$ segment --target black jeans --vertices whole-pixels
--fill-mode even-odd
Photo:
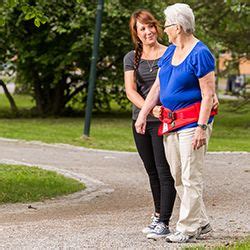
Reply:
[[[147,122],[145,134],[138,134],[134,128],[135,120],[132,124],[134,138],[137,149],[146,169],[148,175],[154,202],[155,212],[160,213],[160,220],[168,225],[172,212],[176,195],[176,191],[174,187],[174,181],[171,174],[169,165],[166,159],[165,154],[163,142],[163,137],[158,135],[158,129],[160,122],[155,121]]]

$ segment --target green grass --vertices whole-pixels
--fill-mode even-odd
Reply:
[[[247,237],[247,238],[240,241],[238,241],[233,243],[229,243],[222,245],[210,247],[206,246],[199,245],[201,246],[182,247],[182,250],[205,250],[209,249],[214,250],[249,250],[250,248],[250,237]]]
[[[24,166],[12,165],[0,164],[0,203],[10,203],[34,201],[40,201],[54,197],[69,194],[81,190],[85,188],[84,184],[79,182],[75,180],[56,173],[57,172],[43,170],[36,167],[28,167]]]
[[[33,105],[34,107],[34,101],[33,103],[32,97],[25,95],[13,95],[13,97],[15,101],[18,108],[22,110],[22,112],[27,112]],[[4,94],[0,94],[0,117],[7,117],[12,116],[11,114],[10,107],[9,103],[5,95]]]
[[[82,138],[82,134],[84,121],[83,118],[61,118],[55,119],[51,118],[41,119],[36,119],[0,119],[0,137],[12,138],[29,140],[36,140],[48,143],[62,143],[80,146],[103,149],[118,150],[134,151],[135,147],[132,139],[131,128],[131,123],[130,119],[112,118],[94,118],[91,125],[91,135],[90,139]]]
[[[240,102],[234,101],[235,102],[229,101],[225,102],[221,101],[220,109],[219,114],[215,119],[215,121],[212,136],[209,145],[209,151],[250,151],[250,104],[245,105],[237,110],[237,106],[240,106]]]
[[[131,117],[130,112],[121,114],[117,111],[109,114],[93,114],[90,131],[91,135],[90,139],[82,138],[84,122],[84,118],[24,118],[13,119],[0,118],[0,136],[8,138],[40,141],[48,143],[62,143],[93,148],[124,151],[136,151],[131,130]],[[241,102],[221,101],[219,116],[216,117],[212,136],[209,146],[209,151],[250,151],[250,135],[249,131],[250,123],[250,107],[249,103],[235,112],[235,107]],[[31,104],[31,100],[26,97],[18,97],[22,107],[26,109]],[[2,109],[6,114],[6,105],[5,109],[1,107],[2,103],[0,103],[0,113]]]

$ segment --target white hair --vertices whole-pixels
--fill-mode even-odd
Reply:
[[[169,24],[179,24],[183,29],[185,33],[194,33],[195,29],[195,18],[192,10],[188,4],[181,3],[177,3],[167,7],[164,11],[164,12],[167,22],[169,22]]]

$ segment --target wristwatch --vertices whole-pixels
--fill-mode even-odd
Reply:
[[[206,130],[207,128],[207,124],[198,124],[198,128],[199,126],[202,130]]]

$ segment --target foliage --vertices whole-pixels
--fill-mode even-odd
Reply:
[[[0,3],[0,9],[2,14],[0,17],[0,24],[2,27],[5,23],[5,19],[8,14],[8,11],[13,9],[18,6],[24,14],[24,18],[25,20],[29,20],[33,19],[35,24],[38,28],[41,24],[45,24],[48,19],[42,10],[39,5],[43,2],[43,0],[39,0],[35,1],[37,6],[33,6],[34,1],[24,0],[1,0]]]
[[[203,7],[199,8],[196,12],[197,32],[199,37],[205,40],[212,50],[218,62],[220,54],[227,52],[231,54],[231,60],[227,61],[227,65],[225,65],[225,70],[219,72],[219,66],[217,62],[217,79],[220,77],[228,77],[233,74],[238,74],[239,70],[239,61],[242,59],[250,59],[250,49],[248,39],[250,36],[250,32],[249,28],[250,20],[249,16],[250,10],[250,5],[246,1],[224,0],[225,1],[217,0],[213,0],[206,4],[207,0],[202,2],[205,3],[205,8]]]
[[[250,57],[250,53],[248,44],[247,40],[250,35],[250,32],[248,28],[250,19],[249,18],[250,7],[247,3],[243,1],[222,0],[215,0],[211,1],[202,1],[203,7],[200,6],[196,12],[196,18],[197,26],[199,34],[202,38],[208,38],[210,42],[208,42],[215,52],[229,51],[239,55],[240,57],[245,56]]]
[[[0,164],[0,203],[11,203],[33,201],[39,201],[61,195],[65,195],[84,189],[85,187],[84,185],[76,180],[72,179],[56,173],[57,172],[39,169],[38,167],[31,167],[15,165]]]
[[[2,18],[5,24],[0,29],[0,64],[12,61],[14,54],[18,56],[15,62],[17,73],[17,85],[32,95],[35,99],[37,110],[40,114],[61,114],[65,108],[69,108],[78,103],[83,110],[86,102],[90,62],[92,49],[96,10],[96,1],[78,0],[74,1],[58,0],[47,1],[39,0],[5,0],[2,6]],[[136,1],[106,0],[104,11],[97,69],[97,80],[94,104],[96,109],[109,110],[111,100],[115,101],[123,108],[128,104],[123,85],[123,73],[122,60],[124,55],[133,48],[129,33],[128,24],[130,15],[135,9],[144,8],[151,10],[159,20],[164,21],[163,10],[169,4],[175,3],[175,1],[165,1],[155,0],[153,4],[150,0]],[[247,15],[249,7],[246,3],[239,1],[219,0],[209,1],[205,0],[199,1],[189,0],[184,2],[189,3],[195,12],[197,23],[197,36],[211,47],[217,56],[223,51],[228,50],[233,51],[236,57],[249,56],[249,50],[247,38],[249,22]]]

